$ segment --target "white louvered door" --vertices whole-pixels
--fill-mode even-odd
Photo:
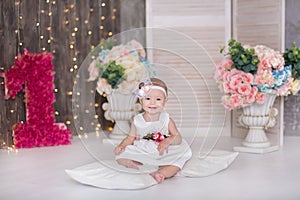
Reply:
[[[220,102],[221,94],[213,77],[214,71],[214,63],[223,57],[219,52],[219,48],[227,43],[231,32],[231,0],[188,0],[184,1],[180,0],[147,0],[147,26],[149,29],[147,33],[147,44],[150,55],[150,59],[154,62],[157,72],[157,76],[167,82],[170,90],[170,95],[167,110],[175,121],[181,130],[188,130],[185,134],[218,136],[221,133],[226,136],[231,134],[231,124],[230,113],[224,109]]]
[[[282,52],[284,51],[284,36],[285,28],[284,23],[285,7],[284,0],[267,0],[263,1],[257,0],[233,0],[233,38],[237,39],[245,44],[249,44],[253,46],[260,44],[262,44]],[[282,145],[283,141],[283,99],[277,96],[274,106],[278,109],[279,113],[276,118],[277,120],[275,127],[269,128],[267,132],[272,143]],[[239,125],[238,120],[237,120],[242,111],[239,110],[234,111],[232,120],[233,124],[233,136],[240,137],[245,137],[247,130]]]

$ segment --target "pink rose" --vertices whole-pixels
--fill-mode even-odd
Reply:
[[[240,96],[238,95],[226,95],[222,97],[222,102],[225,108],[231,110],[235,108],[243,106],[242,105],[242,100]]]
[[[242,73],[244,73],[244,72],[239,70],[235,68],[230,71],[230,76],[238,76]]]
[[[231,70],[232,69],[233,61],[229,58],[228,57],[226,58],[221,61],[221,66],[222,64],[223,69],[227,70]]]
[[[99,78],[97,82],[97,85],[96,89],[99,94],[102,95],[104,91],[106,94],[110,94],[112,92],[112,88],[111,85],[108,84],[107,80],[103,78]]]
[[[258,90],[258,88],[257,87],[253,87],[251,90],[249,95],[248,96],[247,101],[248,103],[252,103],[255,102],[255,98],[257,94]]]
[[[224,75],[229,70],[231,70],[232,66],[233,63],[231,59],[227,58],[226,58],[222,60],[216,64],[215,79],[219,79],[220,80],[225,78]]]
[[[96,60],[93,60],[91,64],[90,64],[88,69],[89,73],[89,77],[88,81],[93,81],[97,79],[99,75],[100,69],[96,67]]]
[[[231,89],[236,90],[242,82],[242,77],[240,76],[233,76],[231,79],[230,84],[230,88],[233,88]]]
[[[263,104],[265,101],[266,97],[265,93],[259,92],[258,92],[256,96],[256,102],[259,104]]]
[[[238,95],[232,95],[231,98],[231,102],[234,107],[240,107],[242,104],[241,97]]]
[[[222,79],[225,81],[230,81],[230,78],[228,78],[230,75],[230,71],[225,71],[222,76]]]
[[[240,84],[238,87],[238,92],[243,95],[249,95],[251,91],[251,87],[252,88],[250,84],[248,84],[242,83],[244,84]]]
[[[127,43],[129,45],[133,47],[138,53],[141,58],[146,58],[146,53],[143,47],[140,43],[135,40],[131,40],[131,41]]]
[[[228,82],[223,82],[222,86],[223,84],[223,88],[222,88],[225,94],[231,93],[232,91],[230,86]]]
[[[225,72],[226,71],[222,70],[216,69],[214,76],[215,79],[218,80],[222,80],[223,76]]]
[[[244,83],[253,84],[254,76],[250,73],[244,73],[243,72],[242,77]]]

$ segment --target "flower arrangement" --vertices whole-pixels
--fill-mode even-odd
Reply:
[[[218,83],[219,83],[220,89],[224,94],[222,98],[222,102],[225,108],[231,110],[236,108],[240,108],[248,106],[254,103],[263,104],[266,98],[266,94],[275,93],[281,96],[287,96],[291,91],[291,87],[293,80],[291,72],[291,66],[285,66],[285,62],[283,56],[278,52],[264,45],[258,45],[254,47],[243,45],[238,41],[232,39],[228,43],[228,52],[225,53],[225,47],[221,48],[220,52],[225,54],[225,58],[216,65],[215,78]]]
[[[96,89],[101,96],[103,93],[110,94],[113,89],[118,89],[120,93],[127,94],[134,92],[138,83],[143,79],[147,78],[154,75],[154,71],[149,63],[146,58],[146,53],[142,45],[138,42],[134,40],[130,41],[124,45],[123,44],[115,46],[113,45],[113,41],[114,40],[110,39],[100,44],[100,52],[96,51],[92,54],[94,58],[90,64],[88,69],[89,73],[89,77],[88,81],[93,81],[97,80],[97,84]]]
[[[20,122],[13,125],[14,147],[17,148],[26,148],[46,146],[63,145],[70,144],[72,136],[70,131],[64,123],[55,123],[55,118],[53,106],[55,101],[54,86],[54,77],[55,73],[53,70],[54,66],[52,63],[53,55],[45,52],[37,54],[31,53],[25,49],[24,53],[16,58],[14,65],[4,73],[5,85],[5,99],[11,98],[15,98],[17,93],[21,91],[25,91],[26,119],[26,123]]]
[[[162,134],[162,133],[158,131],[159,132],[156,132],[150,133],[144,136],[143,139],[150,140],[152,140],[156,142],[157,143],[159,143],[169,136],[165,135]]]
[[[297,47],[295,42],[291,42],[291,47],[286,49],[286,50],[283,54],[284,59],[285,61],[285,65],[290,66],[292,69],[292,76],[294,79],[291,85],[291,94],[295,95],[299,92],[300,88],[300,51],[299,47]]]

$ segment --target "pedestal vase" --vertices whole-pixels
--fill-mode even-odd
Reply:
[[[267,94],[266,100],[263,104],[259,104],[255,103],[249,106],[243,108],[242,114],[239,118],[239,123],[244,127],[248,128],[248,132],[246,137],[240,147],[234,147],[235,151],[251,153],[265,153],[273,151],[278,150],[279,146],[272,146],[267,136],[266,131],[269,127],[273,127],[276,123],[276,118],[278,111],[276,108],[272,108],[277,94]]]
[[[128,94],[123,94],[121,93],[117,90],[113,90],[111,94],[107,94],[107,98],[108,102],[103,104],[102,107],[105,111],[104,116],[107,120],[113,121],[115,124],[109,136],[110,139],[119,140],[120,140],[126,137],[126,136],[129,132],[130,128],[130,123],[133,116],[141,109],[141,104],[137,103],[137,99],[136,95],[132,93]]]

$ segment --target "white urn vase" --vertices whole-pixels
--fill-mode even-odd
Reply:
[[[242,114],[239,118],[239,123],[244,127],[248,128],[248,133],[241,146],[237,147],[233,147],[235,151],[251,153],[266,153],[274,151],[279,149],[279,146],[272,146],[267,136],[266,132],[267,128],[272,127],[276,124],[276,117],[278,113],[277,109],[272,107],[276,98],[276,94],[266,94],[266,100],[263,104],[259,104],[255,103],[250,106],[244,107]]]
[[[128,133],[129,133],[131,120],[134,115],[141,110],[141,106],[138,102],[137,104],[137,99],[136,95],[132,93],[128,94],[123,94],[121,93],[117,90],[113,90],[111,94],[107,94],[107,98],[108,102],[103,104],[102,107],[105,112],[104,115],[105,118],[115,123],[115,124],[109,136],[110,139],[119,140],[125,138]]]

